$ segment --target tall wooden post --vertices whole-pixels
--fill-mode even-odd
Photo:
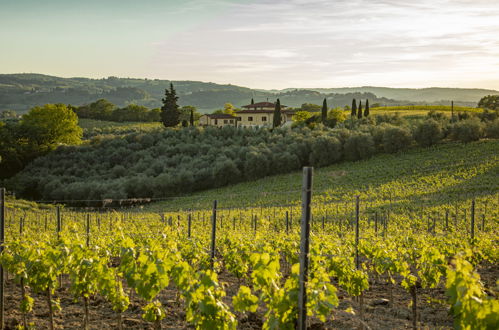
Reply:
[[[214,267],[215,250],[216,232],[216,225],[217,207],[217,203],[216,199],[213,203],[212,223],[211,243],[210,260],[210,264],[212,271]]]
[[[309,250],[310,220],[311,211],[310,206],[312,194],[312,185],[313,167],[305,167],[303,170],[302,206],[301,233],[300,256],[299,292],[298,303],[298,312],[299,316],[298,323],[298,330],[306,330],[307,310],[306,305],[307,301],[306,292],[306,284],[308,280]]]

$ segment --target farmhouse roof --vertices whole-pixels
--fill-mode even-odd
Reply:
[[[231,115],[227,114],[204,114],[207,116],[212,119],[234,119],[235,117]]]
[[[272,113],[275,111],[273,110],[242,110],[236,112],[236,116],[238,114],[246,114],[263,113]],[[291,110],[283,110],[282,113],[289,114],[294,114],[295,112]]]
[[[252,104],[246,105],[241,107],[243,108],[247,108],[248,109],[255,108],[271,107],[275,107],[275,103],[267,102],[261,102]],[[281,108],[284,108],[288,106],[282,105],[281,104]]]

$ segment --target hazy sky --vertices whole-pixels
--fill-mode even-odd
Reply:
[[[210,81],[258,88],[372,86],[411,87],[474,87],[499,89],[499,0],[177,0],[0,0],[0,73],[34,72],[68,77],[79,76],[100,78],[110,76]]]

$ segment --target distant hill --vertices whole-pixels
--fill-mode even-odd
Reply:
[[[454,88],[444,88],[436,87],[416,89],[412,88],[398,88],[378,87],[365,86],[361,87],[327,88],[307,88],[307,90],[317,91],[323,93],[373,93],[379,97],[383,97],[391,99],[418,102],[426,102],[430,103],[448,101],[471,103],[477,103],[484,96],[494,94],[499,94],[498,90],[482,89]],[[290,91],[294,89],[286,89]]]
[[[329,106],[343,106],[351,103],[352,98],[363,99],[369,98],[371,104],[378,103],[382,105],[437,104],[448,104],[450,100],[456,101],[456,105],[475,106],[479,99],[486,95],[499,93],[493,90],[475,89],[428,88],[422,89],[405,89],[378,87],[333,88],[288,89],[282,90],[268,90],[252,89],[229,84],[225,85],[208,82],[190,81],[172,81],[179,96],[179,105],[196,105],[203,113],[224,107],[224,103],[229,102],[238,107],[249,103],[252,97],[255,102],[280,98],[282,104],[293,107],[298,107],[304,103],[321,104],[323,99],[327,97]],[[78,78],[64,78],[40,74],[0,74],[0,111],[10,109],[22,113],[34,106],[49,103],[63,103],[75,105],[87,104],[101,98],[105,98],[119,106],[135,103],[152,108],[161,106],[161,99],[170,84],[170,80],[123,78],[111,77],[100,79]]]

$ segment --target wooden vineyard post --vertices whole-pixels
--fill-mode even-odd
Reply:
[[[301,231],[300,258],[299,290],[298,305],[298,330],[306,330],[307,313],[306,302],[307,304],[306,289],[306,284],[308,280],[309,250],[310,220],[310,216],[311,212],[310,207],[312,192],[312,185],[313,167],[303,167],[302,208]]]
[[[257,228],[257,217],[258,216],[254,215],[253,222],[254,233],[256,236]]]
[[[20,217],[19,222],[19,233],[20,237],[22,237],[23,231],[23,219],[24,221],[23,217]]]
[[[60,233],[62,229],[61,216],[60,210],[60,206],[57,206],[56,211],[56,217],[57,225],[56,229],[58,237],[59,237]]]
[[[213,203],[212,223],[211,243],[210,256],[210,264],[212,271],[214,267],[215,250],[216,244],[215,246],[216,236],[216,225],[217,207],[217,203],[216,199]]]
[[[378,229],[378,213],[376,210],[375,214],[375,218],[374,222],[375,228],[375,232],[377,235]]]
[[[474,243],[475,225],[475,201],[473,198],[471,206],[471,232],[470,230],[472,244]]]
[[[189,213],[188,218],[188,238],[192,237],[191,236],[191,227],[192,217],[191,213]]]
[[[3,246],[5,238],[5,188],[0,188],[0,254],[4,250],[4,246]],[[4,315],[4,270],[2,265],[0,263],[0,329],[4,329],[4,322],[5,324]]]
[[[86,219],[86,244],[87,248],[89,247],[90,239],[90,214],[87,214]]]
[[[447,232],[448,228],[448,225],[449,211],[450,210],[446,209],[445,216],[445,229]]]
[[[289,232],[289,215],[287,210],[286,212],[286,216],[285,220],[286,226],[286,234],[290,233]]]
[[[485,219],[487,211],[487,202],[485,202],[484,207],[484,211],[482,215],[482,229],[480,230],[485,231]]]
[[[236,217],[233,217],[233,231],[235,231],[236,227]]]
[[[359,260],[359,254],[358,250],[359,238],[359,213],[360,209],[359,207],[360,205],[359,200],[359,196],[356,196],[356,202],[355,217],[356,221],[355,234],[355,255],[356,263],[356,267],[358,270],[360,265]]]

